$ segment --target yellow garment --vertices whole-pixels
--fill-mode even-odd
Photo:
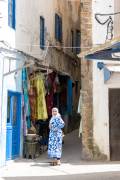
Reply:
[[[34,79],[34,84],[37,90],[37,110],[36,119],[39,120],[46,120],[48,117],[46,104],[45,95],[45,89],[43,80],[41,76],[37,76],[35,80]]]

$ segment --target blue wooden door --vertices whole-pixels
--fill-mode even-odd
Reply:
[[[20,151],[20,128],[21,112],[21,95],[20,93],[8,91],[8,97],[7,114],[7,126],[6,143],[6,158],[7,160],[14,159],[17,157],[19,157]]]

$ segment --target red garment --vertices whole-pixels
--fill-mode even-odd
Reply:
[[[49,116],[53,115],[52,114],[53,102],[53,92],[49,93],[47,93],[46,98],[47,111]]]
[[[57,85],[55,81],[56,73],[54,72],[50,74],[49,75],[47,81],[48,87],[48,91],[49,91],[46,96],[46,102],[48,115],[51,116],[52,115],[53,101],[54,92],[55,94],[57,90]]]

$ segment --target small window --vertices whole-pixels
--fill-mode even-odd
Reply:
[[[62,42],[62,18],[57,14],[55,14],[55,37],[57,41]]]
[[[15,24],[16,26],[15,21],[15,15],[16,17],[15,12],[15,0],[8,0],[8,24],[11,28],[15,29]]]
[[[76,54],[79,54],[80,52],[81,38],[80,30],[76,30]]]
[[[71,30],[71,51],[74,52],[74,47],[73,49],[74,45],[74,32],[75,31]]]
[[[40,48],[43,49],[44,49],[45,43],[45,21],[43,17],[40,17]]]

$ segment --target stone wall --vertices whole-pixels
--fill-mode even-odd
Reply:
[[[37,1],[29,0],[22,0],[17,2],[17,10],[16,33],[16,48],[25,52],[29,54],[38,59],[42,60],[43,65],[48,65],[54,68],[58,71],[63,72],[69,75],[70,75],[74,82],[75,81],[79,81],[79,87],[80,85],[80,64],[76,54],[72,52],[71,43],[71,30],[74,31],[74,34],[77,32],[75,31],[80,29],[79,23],[80,21],[80,4],[79,0],[74,1],[60,0],[50,0],[52,1],[46,0],[35,0]],[[55,38],[55,13],[59,14],[62,18],[62,42],[58,42]],[[47,48],[46,46],[44,50],[40,49],[40,16],[44,17],[45,21],[45,45],[51,47]],[[77,109],[79,93],[78,94],[74,99],[74,105],[75,109]],[[26,18],[24,18],[26,14],[27,14]],[[74,35],[74,40],[76,38]],[[22,8],[22,12],[21,14],[21,10]],[[29,5],[29,10],[28,8]]]
[[[77,112],[78,105],[78,101],[80,93],[80,76],[81,73],[80,62],[79,58],[75,57],[77,56],[72,56],[67,53],[64,52],[56,48],[53,48],[49,50],[45,61],[47,66],[47,62],[51,63],[50,64],[50,67],[55,70],[64,75],[66,75],[70,77],[72,80],[74,84],[77,80],[78,82],[78,91],[76,95],[75,85],[73,88],[73,111]]]
[[[83,145],[82,153],[83,159],[93,159],[93,128],[92,109],[93,103],[92,96],[93,98],[92,91],[92,62],[88,61],[87,61],[84,59],[82,59],[81,62],[81,82],[82,108],[82,113],[81,113],[83,125],[82,141]],[[92,1],[88,0],[83,0],[85,1],[81,1],[81,42],[81,50],[84,51],[89,49],[92,45]]]

